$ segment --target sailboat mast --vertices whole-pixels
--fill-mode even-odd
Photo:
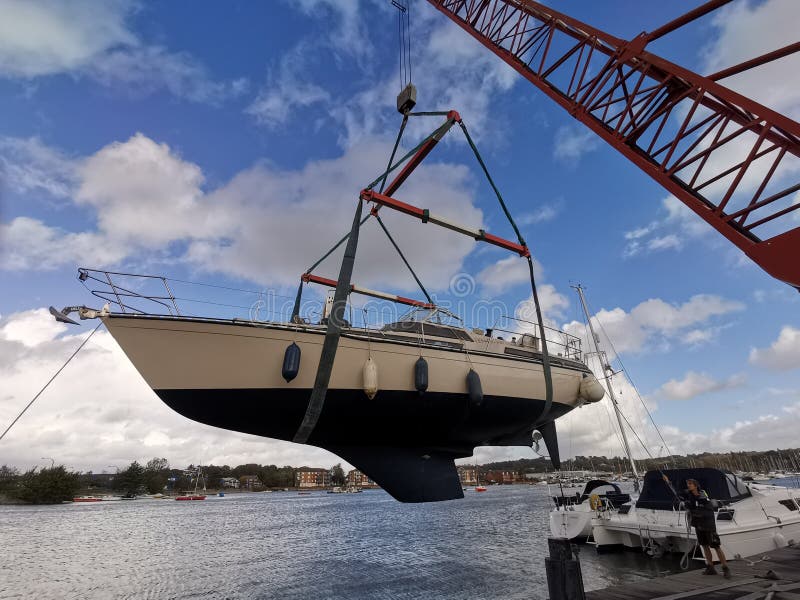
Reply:
[[[599,347],[599,338],[596,334],[589,313],[585,300],[582,285],[570,286],[577,290],[590,332],[592,343],[605,375],[605,381],[618,423],[622,437],[624,448],[634,475],[634,487],[637,492],[639,491],[639,475],[630,448],[621,413],[617,399],[615,395],[611,381],[613,370],[607,360],[605,352],[601,351]]]

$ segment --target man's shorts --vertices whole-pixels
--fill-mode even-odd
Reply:
[[[719,548],[721,544],[719,536],[717,532],[713,531],[704,530],[696,529],[696,536],[699,546],[707,546],[713,548]]]

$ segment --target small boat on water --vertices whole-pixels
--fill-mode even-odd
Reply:
[[[187,494],[178,496],[174,499],[177,501],[201,501],[206,500],[207,496],[205,494],[205,479],[203,478],[204,485],[203,486],[203,493],[198,493],[199,480],[203,477],[199,466],[195,475],[195,486],[194,490],[192,494]]]
[[[487,491],[487,487],[479,485],[476,485],[474,489],[475,492],[485,492]]]
[[[76,503],[82,503],[99,502],[103,501],[103,498],[96,496],[80,496],[78,497],[74,497],[72,501]]]

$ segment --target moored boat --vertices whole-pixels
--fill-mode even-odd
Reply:
[[[555,537],[586,541],[592,532],[592,520],[600,510],[611,510],[615,509],[631,500],[630,495],[622,492],[617,484],[601,480],[592,480],[587,483],[582,492],[566,495],[562,494],[552,497],[555,507],[550,511],[549,519],[551,535]]]
[[[755,556],[787,545],[793,541],[800,540],[800,494],[791,488],[745,483],[731,472],[710,468],[649,471],[645,476],[641,493],[636,501],[622,505],[618,511],[599,511],[592,520],[592,535],[599,551],[613,547],[640,548],[653,556],[659,556],[665,552],[691,553],[696,550],[696,538],[693,530],[688,524],[688,514],[683,508],[680,498],[661,478],[665,474],[672,483],[674,490],[684,490],[688,478],[696,479],[718,506],[715,512],[716,527],[724,554],[730,558]]]

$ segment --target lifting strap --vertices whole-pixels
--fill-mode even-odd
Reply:
[[[545,406],[537,421],[536,425],[543,425],[552,407],[553,399],[553,388],[551,368],[542,314],[536,285],[532,258],[529,254],[527,257],[532,294],[532,298],[534,303],[538,322],[542,348],[542,360],[546,391]],[[527,244],[521,234],[488,170],[463,121],[458,122],[487,179],[495,194],[504,213],[518,238],[519,244],[527,248]]]
[[[362,203],[359,198],[343,259],[334,296],[333,305],[328,321],[327,328],[314,385],[304,417],[294,437],[293,442],[306,444],[320,417],[324,404],[340,337],[348,294],[350,290],[350,286],[361,222]]]

